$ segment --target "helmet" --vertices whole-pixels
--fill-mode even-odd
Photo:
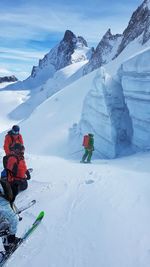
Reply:
[[[23,144],[17,143],[13,146],[12,150],[15,152],[19,152],[17,153],[21,152],[24,152],[25,148]]]
[[[14,125],[12,128],[12,133],[15,134],[19,134],[20,128],[18,125]]]

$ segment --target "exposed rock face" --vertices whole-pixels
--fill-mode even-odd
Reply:
[[[84,70],[84,74],[86,74],[92,71],[109,62],[115,55],[117,51],[119,45],[122,39],[122,35],[120,34],[112,35],[111,31],[109,28],[108,30],[105,34],[93,53],[91,58],[89,62],[86,66]]]
[[[79,49],[80,49],[80,53],[82,47],[82,51],[83,57],[77,58],[76,59],[77,62],[81,60],[85,60],[87,59],[86,54],[84,49],[88,48],[87,47],[87,43],[82,36],[76,37],[74,33],[69,30],[67,30],[64,35],[63,40],[47,54],[46,54],[42,60],[39,60],[39,64],[38,66],[34,66],[32,70],[31,77],[34,77],[39,74],[37,73],[41,70],[45,68],[46,71],[48,67],[52,73],[71,64],[72,64],[72,56],[75,51]]]
[[[14,82],[19,80],[13,75],[12,76],[8,76],[0,77],[0,83],[7,82]]]
[[[116,57],[120,54],[125,47],[136,38],[140,36],[143,33],[142,37],[141,42],[142,45],[146,43],[150,38],[150,0],[145,0],[137,9],[133,14],[131,18],[127,27],[123,33],[123,36],[122,41],[118,48],[118,50],[115,56]]]
[[[131,18],[127,27],[124,31],[123,34],[120,34],[112,35],[110,29],[108,30],[101,40],[88,63],[85,67],[83,73],[84,74],[86,74],[92,71],[109,62],[119,56],[122,51],[135,39],[140,37],[140,39],[136,41],[139,42],[141,46],[141,50],[143,45],[147,43],[150,39],[150,0],[145,0],[136,10],[131,17]]]

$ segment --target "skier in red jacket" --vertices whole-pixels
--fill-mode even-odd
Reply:
[[[25,149],[23,145],[18,143],[14,145],[14,146],[12,149],[12,153],[7,156],[7,164],[6,162],[7,176],[8,182],[10,183],[13,193],[14,197],[21,191],[27,189],[28,185],[27,180],[29,180],[31,178],[29,170],[27,168],[26,163],[24,157],[24,151]]]
[[[23,140],[22,135],[18,132],[20,131],[20,127],[18,125],[14,125],[10,131],[9,131],[5,137],[4,144],[4,150],[6,154],[7,155],[11,153],[12,151],[13,146],[17,143],[23,144],[24,143]]]
[[[90,134],[84,136],[83,143],[82,145],[84,146],[85,152],[83,156],[81,161],[79,162],[84,163],[91,163],[91,159],[94,149],[94,135],[92,133],[88,133]],[[85,161],[86,159],[87,157],[87,161]]]

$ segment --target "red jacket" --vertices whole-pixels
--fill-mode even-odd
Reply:
[[[15,180],[19,180],[26,179],[26,175],[27,169],[26,163],[23,156],[16,156],[12,154],[12,155],[9,156],[7,163],[8,176],[8,180],[9,182],[13,182]]]
[[[12,152],[11,149],[16,143],[20,143],[23,144],[23,139],[21,134],[15,135],[11,134],[11,130],[5,137],[4,144],[4,150],[6,154],[7,155],[11,153]]]

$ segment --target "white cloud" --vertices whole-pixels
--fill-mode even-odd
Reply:
[[[1,60],[3,57],[3,59],[7,58],[11,59],[22,60],[27,61],[36,59],[39,60],[39,59],[44,57],[44,55],[48,52],[45,50],[41,51],[43,52],[34,51],[30,50],[32,51],[27,50],[25,51],[26,50],[11,49],[7,48],[7,49],[3,47],[0,47],[0,56]]]
[[[11,74],[11,72],[7,69],[2,67],[2,69],[0,66],[0,76],[12,75]]]
[[[103,16],[98,18],[88,17],[83,14],[67,9],[63,8],[54,10],[46,7],[40,8],[36,7],[32,8],[33,7],[27,8],[22,9],[15,9],[13,13],[0,14],[0,23],[5,25],[0,28],[0,36],[15,39],[22,39],[26,40],[31,39],[40,40],[44,38],[44,36],[51,32],[63,32],[67,29],[70,29],[76,33],[74,34],[78,34],[84,35],[87,39],[89,41],[95,42],[99,41],[102,36],[111,24],[111,28],[113,28],[115,32],[122,32],[123,28],[127,23],[128,18],[117,17]]]

